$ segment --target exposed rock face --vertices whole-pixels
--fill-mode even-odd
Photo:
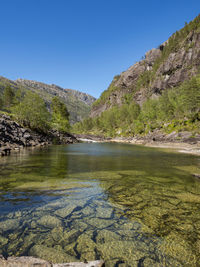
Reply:
[[[148,51],[143,59],[132,66],[126,71],[121,73],[117,78],[115,77],[111,83],[112,89],[110,87],[105,91],[107,94],[106,99],[102,95],[96,104],[92,106],[91,117],[95,117],[99,115],[104,111],[116,105],[120,105],[124,103],[124,96],[130,94],[133,100],[142,105],[145,100],[149,97],[154,98],[162,94],[163,90],[177,86],[186,80],[197,74],[199,72],[200,62],[200,14],[196,19],[189,24],[190,26],[189,30],[185,27],[180,31],[171,36],[168,40],[159,46],[159,48]]]
[[[22,79],[17,79],[15,82],[24,86],[35,88],[41,90],[43,90],[53,95],[58,95],[63,98],[71,97],[74,96],[77,100],[81,101],[86,104],[90,106],[95,100],[96,99],[92,96],[82,92],[75,90],[69,89],[65,89],[61,87],[54,84],[51,84],[51,85],[35,81]]]
[[[93,97],[85,93],[80,92],[76,90],[69,89],[65,89],[56,85],[53,84],[51,85],[35,81],[28,80],[22,79],[17,79],[16,81],[12,81],[3,77],[0,76],[0,94],[6,85],[10,85],[13,88],[17,90],[18,89],[30,90],[40,95],[45,101],[49,109],[50,109],[50,104],[52,97],[57,96],[59,96],[66,105],[68,110],[70,114],[70,122],[73,123],[79,121],[88,115],[90,111],[90,108],[92,104],[96,99]]]
[[[76,142],[76,138],[69,134],[62,135],[57,132],[53,132],[48,135],[40,134],[32,131],[28,129],[24,128],[14,121],[11,120],[10,117],[3,115],[4,116],[0,116],[0,156],[3,156],[9,154],[11,150],[16,149],[17,151],[20,147],[24,147],[39,146],[44,145],[51,144],[54,138],[55,140],[55,138],[61,143],[71,143]]]
[[[24,257],[10,257],[6,260],[2,257],[0,257],[0,266],[3,267],[31,267],[35,266],[40,267],[102,267],[104,263],[101,260],[88,262],[74,262],[68,263],[54,264],[38,258],[30,257],[22,256]]]

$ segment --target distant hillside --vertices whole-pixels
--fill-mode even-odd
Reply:
[[[85,93],[80,92],[76,90],[69,89],[65,89],[54,84],[50,85],[43,83],[35,81],[28,80],[22,79],[18,79],[14,81],[8,79],[1,76],[0,77],[0,93],[2,93],[5,86],[9,85],[13,88],[15,89],[30,90],[38,94],[44,99],[48,106],[49,108],[52,97],[57,96],[59,96],[66,105],[68,110],[70,114],[70,122],[73,123],[79,121],[88,116],[91,108],[91,106],[96,99],[93,97]]]

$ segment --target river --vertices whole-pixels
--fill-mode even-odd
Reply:
[[[171,151],[126,144],[98,143],[80,143],[71,145],[59,146],[52,146],[31,150],[25,150],[5,158],[0,159],[0,251],[5,257],[27,255],[39,257],[57,263],[101,259],[105,260],[106,266],[139,266],[198,266],[200,259],[200,181],[191,174],[200,172],[200,157]]]

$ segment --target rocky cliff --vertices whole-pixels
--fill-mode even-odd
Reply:
[[[5,87],[5,86],[9,85],[13,88],[15,89],[30,90],[38,94],[44,99],[48,106],[49,108],[52,97],[57,96],[59,96],[63,101],[65,103],[70,114],[70,123],[74,123],[83,119],[83,118],[88,116],[92,104],[95,100],[95,98],[85,93],[80,92],[76,90],[69,89],[65,89],[56,85],[53,84],[51,85],[35,81],[28,80],[22,79],[18,79],[15,81],[10,80],[0,76],[0,92],[2,92]]]
[[[165,42],[158,47],[148,51],[143,59],[132,66],[126,71],[115,77],[107,90],[103,92],[101,96],[93,105],[91,113],[91,117],[99,116],[102,112],[116,105],[121,105],[127,101],[135,101],[141,106],[147,98],[156,98],[161,95],[163,91],[176,86],[200,72],[200,15],[199,15],[182,29],[174,34]]]

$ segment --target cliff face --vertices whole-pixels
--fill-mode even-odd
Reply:
[[[134,101],[141,105],[148,98],[156,98],[162,94],[163,90],[177,86],[188,79],[200,72],[200,15],[182,29],[171,36],[167,41],[160,45],[157,49],[153,49],[147,52],[144,59],[131,66],[128,70],[115,77],[107,90],[103,92],[101,96],[93,105],[91,113],[91,117],[99,116],[102,112],[116,105],[121,105],[127,101]]]
[[[47,104],[48,107],[50,107],[50,103],[53,96],[59,96],[66,105],[68,110],[70,114],[70,123],[74,123],[83,119],[83,118],[88,116],[92,104],[96,99],[93,97],[85,93],[80,92],[76,90],[69,89],[65,89],[54,84],[50,85],[43,83],[35,81],[28,80],[22,79],[17,79],[16,81],[12,81],[3,77],[0,77],[0,92],[1,90],[2,92],[6,85],[10,85],[11,87],[15,89],[30,90],[38,94],[44,99]]]

